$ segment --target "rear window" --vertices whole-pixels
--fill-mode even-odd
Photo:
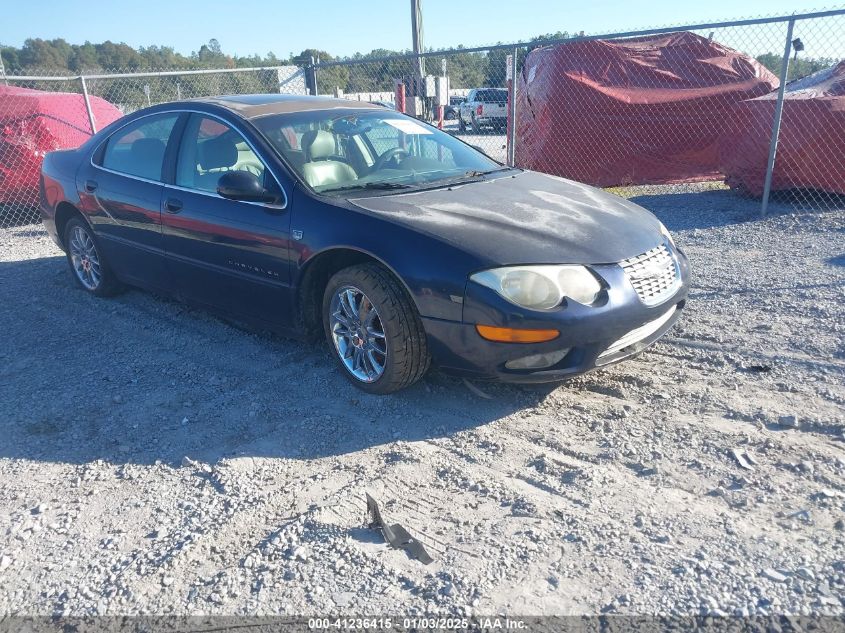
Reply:
[[[507,102],[507,92],[504,90],[481,90],[477,92],[476,99],[477,101],[486,102]]]
[[[163,162],[166,148],[170,135],[179,115],[174,113],[169,113],[144,117],[122,128],[107,140],[101,166],[116,172],[161,182]]]

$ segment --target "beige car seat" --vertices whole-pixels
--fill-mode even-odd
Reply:
[[[194,187],[207,191],[216,191],[218,180],[225,173],[231,171],[245,171],[253,174],[260,179],[264,177],[264,168],[246,143],[238,143],[228,135],[217,137],[203,141],[197,145],[197,167],[191,175]]]
[[[336,153],[335,140],[332,134],[323,130],[310,130],[302,136],[302,145],[306,160],[302,168],[303,177],[311,187],[318,187],[343,184],[357,180],[357,174],[351,166],[344,162],[331,159]]]

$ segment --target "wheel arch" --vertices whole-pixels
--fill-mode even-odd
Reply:
[[[402,276],[390,265],[382,259],[363,249],[350,246],[334,246],[314,254],[303,266],[298,276],[296,293],[297,301],[296,312],[299,326],[307,339],[315,340],[322,336],[322,303],[325,290],[330,278],[340,270],[362,263],[375,263],[384,267],[403,287],[415,308],[419,309],[413,293]]]
[[[57,236],[65,250],[68,246],[64,243],[66,226],[72,217],[78,217],[90,227],[90,224],[81,211],[71,203],[66,201],[62,201],[56,206],[55,217],[55,221]]]

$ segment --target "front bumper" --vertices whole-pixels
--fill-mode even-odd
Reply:
[[[615,264],[591,267],[608,283],[597,305],[587,306],[575,303],[547,312],[526,310],[507,302],[492,290],[473,283],[468,284],[464,305],[463,322],[423,318],[434,364],[447,373],[469,377],[507,382],[535,383],[561,381],[597,368],[611,365],[638,354],[665,334],[679,319],[686,302],[689,286],[689,263],[682,251],[674,249],[679,271],[680,283],[672,295],[658,305],[646,306],[640,299],[621,267]],[[494,342],[482,338],[475,329],[476,324],[532,329],[556,328],[561,332],[559,337],[549,342],[528,344]],[[570,349],[561,359],[548,366],[534,369],[513,369],[506,366],[507,362],[533,355],[553,353],[565,349]]]

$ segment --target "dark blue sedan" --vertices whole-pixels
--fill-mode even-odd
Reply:
[[[688,293],[688,262],[661,223],[645,209],[597,189],[560,178],[506,167],[444,132],[410,117],[370,104],[328,98],[254,95],[211,98],[160,105],[128,115],[98,133],[78,149],[50,153],[43,162],[41,190],[43,220],[50,234],[65,251],[74,277],[83,290],[99,296],[113,295],[128,284],[172,295],[253,327],[312,340],[325,335],[346,377],[366,392],[387,394],[419,381],[432,363],[448,373],[517,382],[556,381],[633,356],[660,337],[678,319]]]

